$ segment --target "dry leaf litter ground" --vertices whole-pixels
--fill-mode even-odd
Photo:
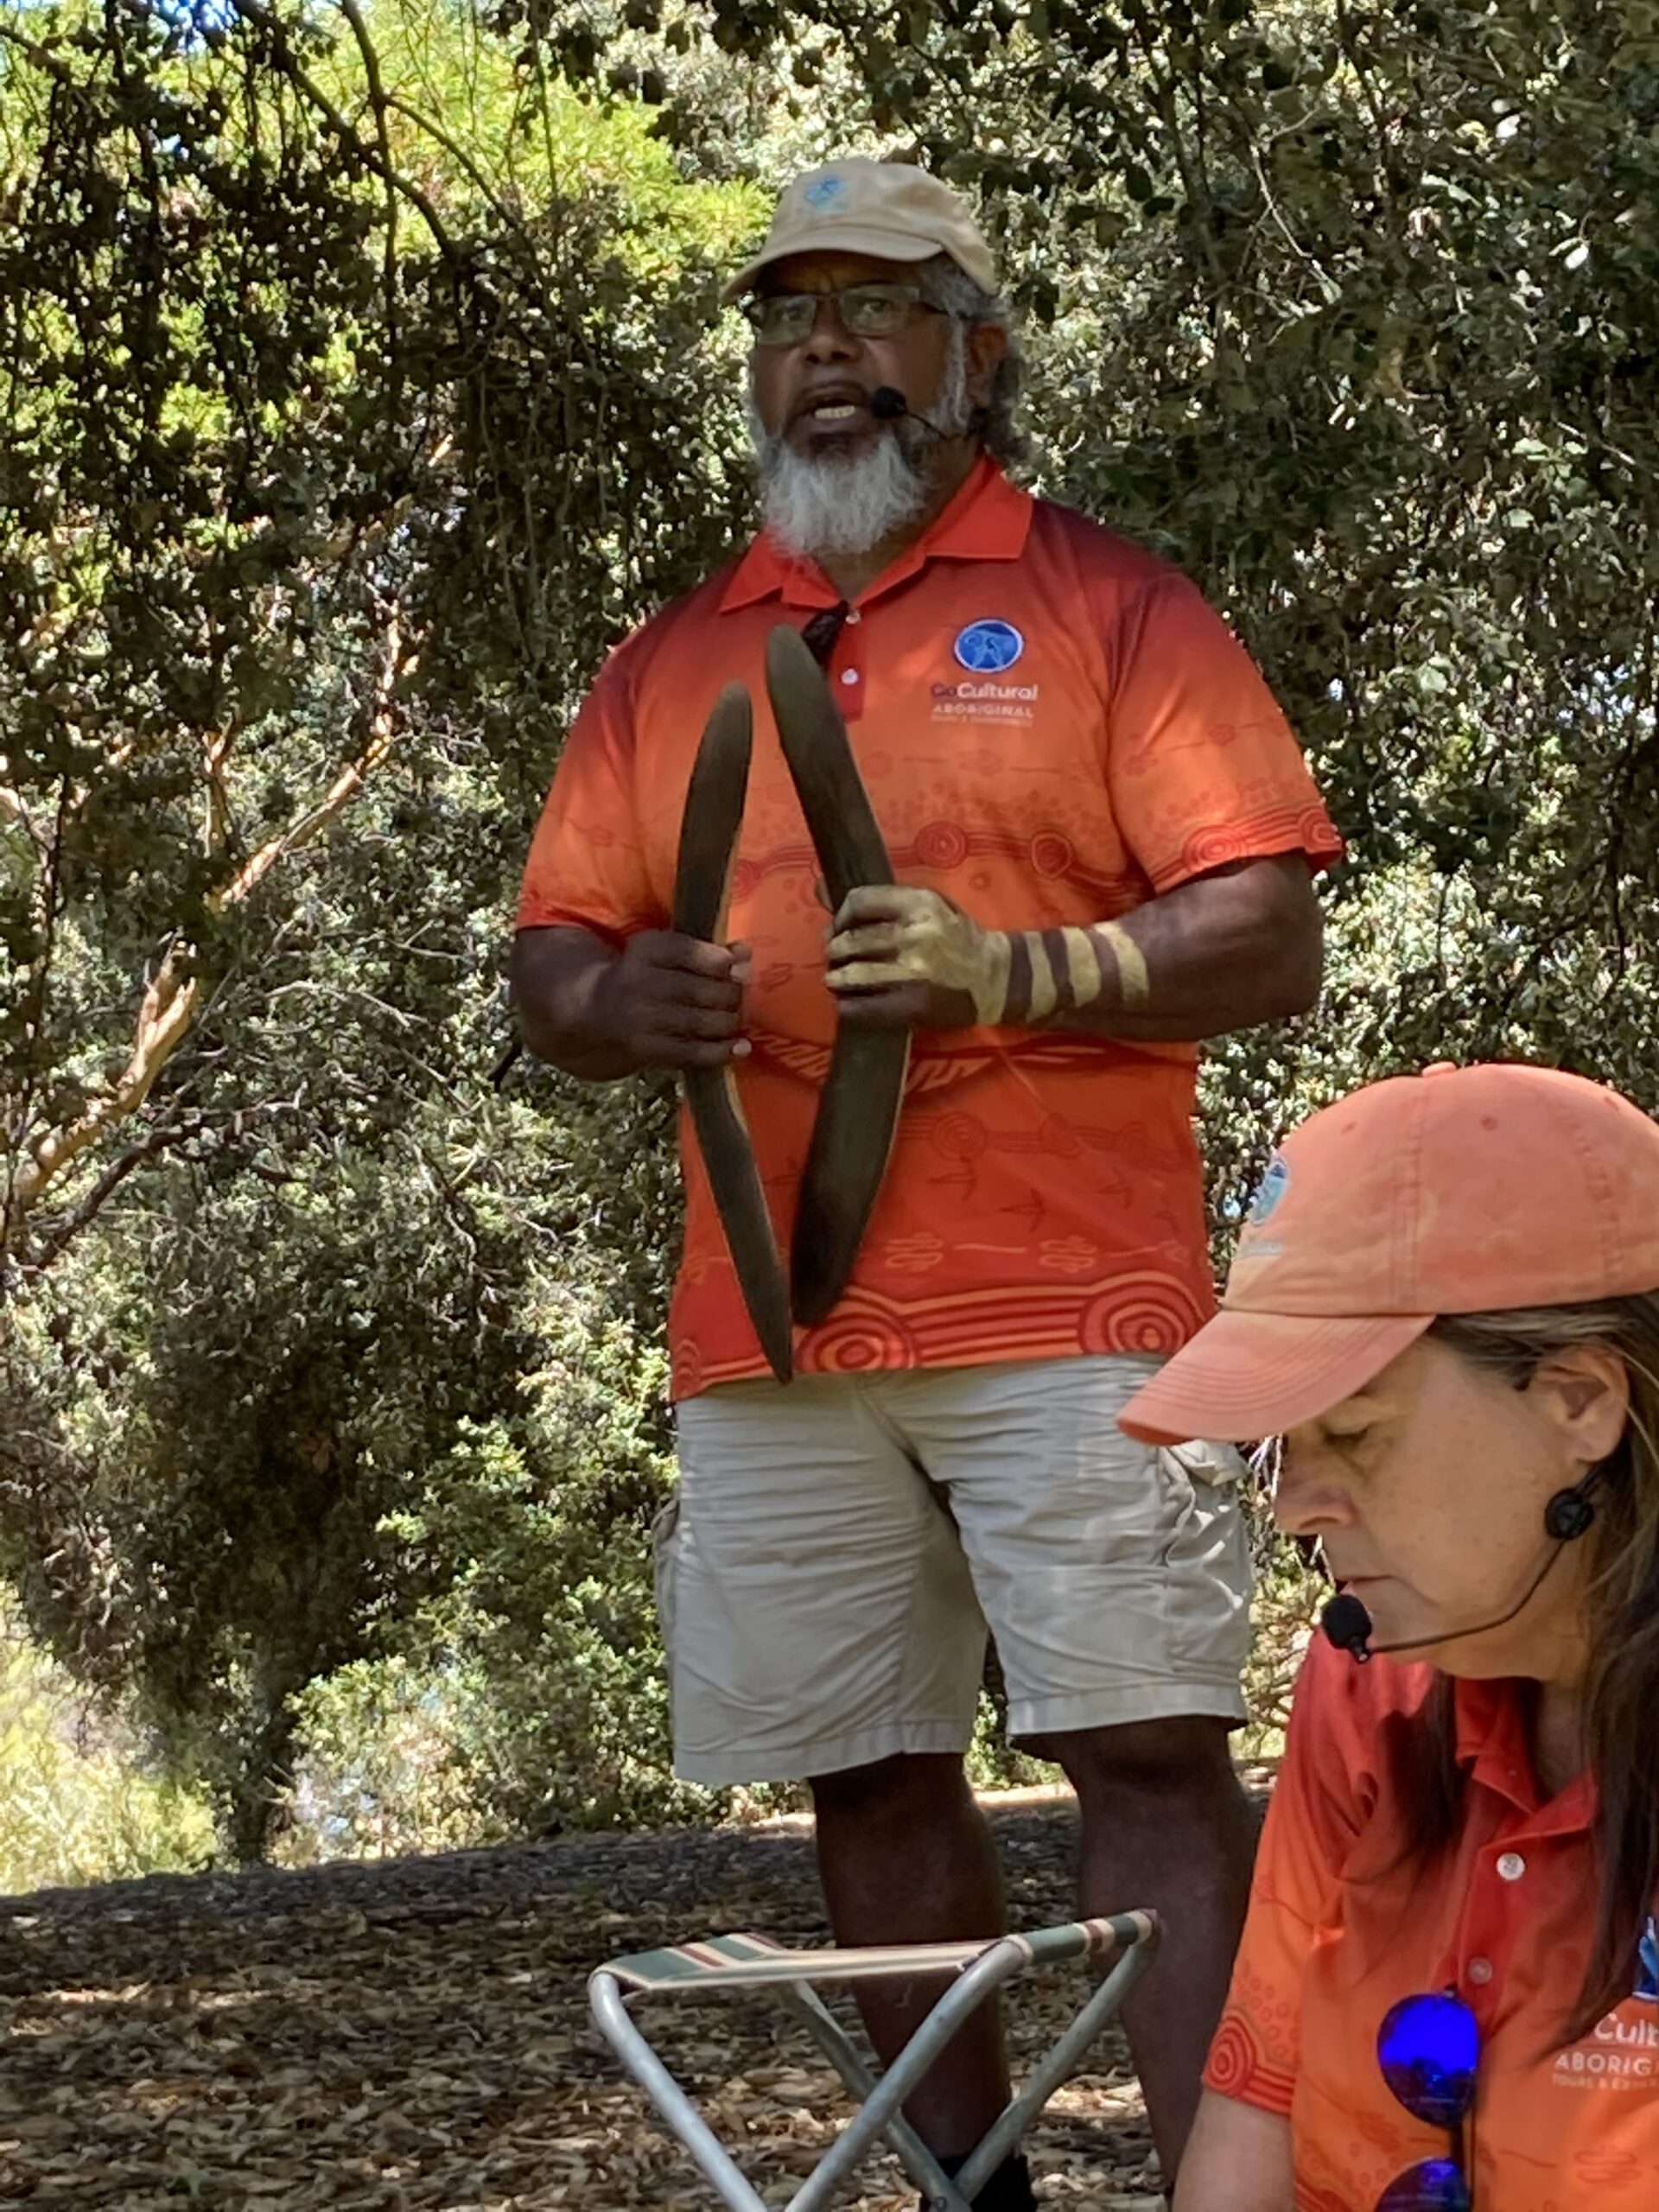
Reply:
[[[0,2078],[0,2204],[170,2212],[182,2206],[497,2212],[702,2208],[713,2202],[588,2022],[584,1978],[600,1959],[721,1929],[754,1928],[796,1942],[827,1941],[807,1835],[781,1827],[573,1840],[386,1863],[137,1882],[0,1901],[0,1983],[6,2054]],[[781,2205],[821,2154],[847,2108],[830,2069],[762,1997],[654,2005],[652,2035],[772,2206]],[[1143,2108],[1120,2033],[1109,2032],[1029,2139],[1043,2206],[1103,2212],[1157,2202]],[[1016,1927],[1069,1918],[1074,1822],[1069,1804],[994,1812]],[[1016,2057],[1046,2044],[1084,1993],[1081,1978],[1049,1974],[1016,1984],[1011,2026]],[[916,2202],[893,2162],[872,2161],[849,2207],[905,2212]]]

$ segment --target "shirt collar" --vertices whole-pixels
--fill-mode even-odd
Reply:
[[[1548,1802],[1542,1799],[1535,1772],[1529,1738],[1524,1686],[1515,1680],[1457,1679],[1453,1691],[1457,1756],[1475,1783],[1497,1793],[1527,1817],[1529,1832],[1538,1834],[1575,1833],[1588,1827],[1595,1815],[1597,1797],[1593,1779],[1586,1769]]]
[[[1033,505],[1031,495],[1014,485],[990,457],[982,453],[963,484],[933,522],[856,597],[860,607],[892,591],[933,559],[1014,561],[1024,553]],[[785,554],[765,531],[753,542],[731,574],[721,598],[719,612],[727,613],[776,594],[787,605],[809,608],[836,607],[841,597],[815,561]]]

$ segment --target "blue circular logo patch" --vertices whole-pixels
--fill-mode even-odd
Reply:
[[[1021,632],[1013,625],[998,618],[975,621],[963,629],[954,641],[954,656],[963,668],[976,674],[998,675],[1014,664],[1023,652],[1025,641]]]
[[[1281,1200],[1289,1179],[1288,1167],[1281,1154],[1274,1152],[1253,1197],[1248,1217],[1251,1226],[1258,1226],[1266,1222]]]
[[[1637,1975],[1634,1994],[1645,2002],[1659,2004],[1659,1919],[1649,1916],[1640,1942]]]
[[[804,196],[809,205],[815,208],[821,208],[832,204],[842,196],[845,189],[844,181],[840,175],[830,174],[816,179],[804,188]]]

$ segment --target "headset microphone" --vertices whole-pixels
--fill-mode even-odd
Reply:
[[[902,391],[888,384],[876,387],[870,396],[869,404],[871,414],[879,421],[896,421],[907,416],[919,423],[934,436],[943,438],[946,433],[911,407]]]
[[[1347,1591],[1339,1593],[1322,1608],[1319,1628],[1329,1642],[1363,1666],[1375,1656],[1388,1656],[1479,1635],[1508,1624],[1529,1605],[1567,1544],[1585,1535],[1594,1521],[1596,1508],[1588,1494],[1601,1470],[1593,1468],[1578,1485],[1556,1492],[1547,1503],[1544,1518],[1545,1531],[1554,1546],[1518,1601],[1502,1616],[1459,1630],[1371,1647],[1372,1620],[1363,1601]]]
[[[1357,1664],[1366,1664],[1372,1656],[1368,1645],[1373,1625],[1368,1611],[1360,1599],[1347,1592],[1342,1592],[1328,1602],[1320,1614],[1320,1627],[1327,1640],[1339,1649],[1346,1649]]]

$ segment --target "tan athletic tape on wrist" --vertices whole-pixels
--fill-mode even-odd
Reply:
[[[1111,921],[1096,925],[1093,934],[1103,939],[1110,949],[1117,968],[1121,1003],[1125,1011],[1134,1011],[1144,1007],[1150,998],[1149,976],[1144,953],[1125,928]]]
[[[1067,927],[1061,932],[1071,977],[1071,1002],[1075,1007],[1089,1005],[1100,996],[1104,984],[1099,958],[1090,932],[1081,928]]]
[[[1120,1004],[1128,1012],[1146,1005],[1150,995],[1147,961],[1133,938],[1120,925],[1108,921],[1088,929],[1071,926],[1048,931],[1022,931],[1009,939],[1010,955],[1016,942],[1024,959],[1010,961],[1002,980],[1003,1001],[998,1018],[1006,1014],[1009,975],[1021,965],[1029,979],[1025,1006],[1013,1009],[1013,1020],[1041,1022],[1058,1008],[1084,1008],[1097,1001],[1106,991],[1107,976],[1101,956],[1102,944],[1109,951],[1117,982]]]
[[[1043,1020],[1054,1010],[1058,1000],[1059,986],[1046,940],[1041,932],[1028,931],[1024,933],[1030,964],[1030,982],[1027,1019],[1035,1021]]]
[[[968,984],[980,1026],[995,1027],[1002,1020],[1007,1002],[1013,945],[1007,932],[983,931],[982,935],[982,963]]]

